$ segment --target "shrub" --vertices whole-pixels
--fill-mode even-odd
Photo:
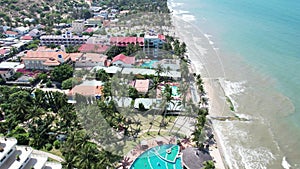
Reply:
[[[60,147],[60,141],[56,140],[56,142],[55,140],[53,144],[55,148],[55,149],[59,149]]]
[[[48,143],[45,145],[45,149],[48,151],[51,151],[52,149],[52,144]]]

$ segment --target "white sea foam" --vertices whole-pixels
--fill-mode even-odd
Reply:
[[[244,83],[245,85],[246,81],[237,82],[233,82],[226,80],[225,80],[222,78],[219,79],[220,84],[224,91],[226,97],[230,98],[230,99],[234,107],[234,109],[237,109],[238,107],[238,105],[233,98],[234,95],[238,95],[244,92],[245,90],[245,88]]]
[[[281,164],[284,169],[290,169],[291,165],[287,162],[285,155],[282,160],[282,163]]]
[[[268,167],[266,167],[271,161],[275,159],[274,155],[267,149],[263,147],[255,148],[256,149],[245,148],[241,146],[235,146],[235,149],[237,149],[242,159],[241,160],[243,167],[244,165],[246,169],[254,169],[252,168],[259,169],[265,169]]]
[[[234,113],[240,118],[243,118],[249,120],[253,118],[250,116],[250,115],[238,113]]]
[[[194,15],[186,14],[182,14],[181,18],[185,21],[189,22],[192,21],[196,20],[195,16]]]
[[[265,147],[257,147],[253,148],[253,147],[242,146],[245,142],[253,140],[252,139],[251,135],[247,132],[236,126],[236,123],[230,122],[223,122],[217,121],[213,123],[215,124],[215,131],[218,136],[221,145],[223,150],[224,157],[229,168],[240,169],[238,168],[254,169],[252,168],[259,169],[266,169],[267,167],[275,158],[269,149]]]
[[[182,6],[184,3],[177,3],[172,0],[168,1],[168,7],[171,8]]]
[[[181,10],[173,10],[173,14],[179,16],[177,15],[190,14],[190,12],[189,11]]]
[[[213,35],[205,34],[204,35],[209,41],[210,39],[212,36]]]

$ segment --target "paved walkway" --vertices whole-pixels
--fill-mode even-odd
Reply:
[[[38,150],[33,150],[33,153],[39,155],[46,156],[59,162],[63,162],[66,161],[62,158],[56,155],[46,152]]]

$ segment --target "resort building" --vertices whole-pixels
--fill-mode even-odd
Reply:
[[[29,32],[30,28],[28,27],[16,27],[18,28],[13,28],[13,31],[15,31],[19,33],[17,34],[24,35]]]
[[[71,32],[72,31],[74,33],[82,33],[84,31],[85,21],[83,20],[76,20],[72,22]]]
[[[17,140],[14,138],[8,138],[0,137],[0,169],[29,169],[33,168],[38,169],[61,169],[62,165],[58,163],[47,163],[48,157],[46,156],[39,155],[34,153],[32,148],[31,147],[23,146],[18,146],[17,144]]]
[[[3,48],[1,49],[0,50],[0,60],[1,62],[2,58],[4,58],[9,55],[10,51],[4,48]]]
[[[120,54],[116,56],[115,56],[112,61],[112,65],[120,67],[124,67],[129,68],[134,66],[135,62],[135,57],[130,57],[123,55],[125,54]]]
[[[172,59],[163,59],[157,62],[153,63],[152,67],[155,68],[159,67],[157,66],[159,65],[163,68],[167,70],[171,70],[176,71],[180,70],[180,60]]]
[[[34,38],[29,35],[24,35],[26,36],[23,36],[19,39],[21,40],[28,41],[32,41],[33,39]]]
[[[149,89],[150,81],[149,79],[143,79],[145,80],[141,79],[138,79],[134,81],[133,82],[132,84],[133,86],[138,92],[142,94],[146,94],[147,93]]]
[[[118,72],[121,72],[122,70],[122,68],[115,66],[105,67],[97,66],[95,67],[90,71],[93,72],[97,71],[101,69],[105,70],[105,72],[109,74],[111,76],[112,76]]]
[[[102,54],[92,53],[86,53],[84,54],[80,57],[76,59],[75,63],[75,67],[88,67],[103,66],[101,67],[107,66],[107,56]]]
[[[7,37],[12,38],[16,38],[20,35],[16,32],[14,31],[7,31],[4,33]]]
[[[99,44],[83,44],[77,49],[82,53],[98,53],[102,54],[106,52],[109,48],[110,47],[105,45]]]
[[[26,54],[26,56],[22,57],[23,62],[24,62],[26,70],[27,69],[47,70],[52,70],[53,68],[62,64],[63,63],[68,63],[71,59],[70,54],[68,54],[62,51],[28,51]]]
[[[95,80],[91,80],[89,81],[84,81],[82,84],[78,85],[77,85],[70,90],[68,94],[69,97],[72,97],[73,100],[75,100],[76,93],[77,94],[84,96],[84,97],[92,99],[92,100],[96,98],[97,99],[101,97],[102,95],[103,86],[103,82]]]
[[[15,73],[14,69],[10,68],[0,68],[0,78],[1,78],[5,81],[6,81],[14,75]]]
[[[103,36],[99,35],[95,36],[95,35],[91,37],[87,40],[87,42],[85,43],[90,44],[97,44],[110,45],[107,36],[101,35]]]
[[[148,33],[150,34],[146,34],[144,37],[144,39],[145,47],[152,48],[162,48],[162,47],[165,42],[165,36],[161,34],[160,34]]]
[[[113,45],[120,47],[127,47],[128,44],[131,44],[136,45],[137,44],[142,47],[143,45],[144,47],[144,38],[142,37],[111,37],[110,40],[110,44]]]
[[[40,37],[40,44],[43,46],[52,45],[50,44],[59,45],[64,45],[68,46],[77,45],[85,44],[86,43],[89,36],[73,36],[71,32],[66,32],[65,34],[61,35],[44,35]]]
[[[0,69],[14,69],[14,71],[17,71],[19,69],[23,69],[24,68],[24,64],[17,62],[1,62],[0,65]]]
[[[95,17],[93,18],[87,19],[86,22],[85,26],[91,26],[95,27],[99,26],[99,28],[102,24],[103,18],[101,17]]]
[[[28,35],[32,37],[36,37],[40,36],[42,32],[37,29],[35,29],[31,30],[29,33],[28,31]]]

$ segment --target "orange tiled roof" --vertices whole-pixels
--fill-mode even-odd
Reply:
[[[70,90],[69,95],[73,95],[78,94],[85,96],[89,96],[102,95],[103,86],[90,86],[78,85],[76,86]]]
[[[71,61],[73,61],[74,62],[84,54],[82,53],[71,53],[69,54]]]
[[[147,80],[137,80],[135,81],[134,86],[137,90],[139,92],[144,93],[148,92],[149,86],[149,81],[150,83],[149,79],[145,79]]]
[[[18,35],[18,33],[13,31],[6,31],[5,34],[12,35]]]
[[[66,60],[70,59],[70,54],[68,54],[62,51],[28,51],[26,54],[26,56],[22,57],[22,60],[30,60],[43,61],[42,65],[53,66],[57,66],[61,64],[58,57],[60,55],[63,59],[64,61],[68,61]]]

